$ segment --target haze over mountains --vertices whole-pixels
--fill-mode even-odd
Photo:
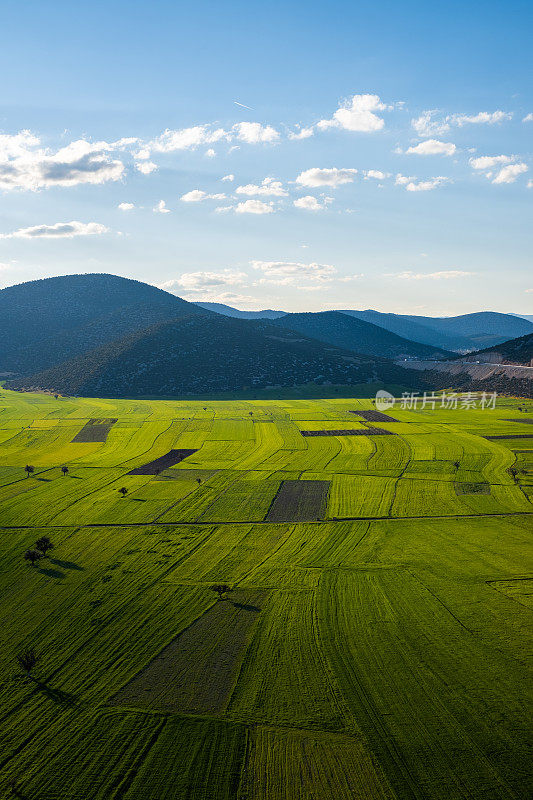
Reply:
[[[95,274],[66,276],[29,282],[0,291],[0,373],[15,373],[8,385],[14,388],[40,388],[59,393],[113,396],[160,396],[247,391],[276,387],[295,387],[309,384],[326,385],[386,384],[415,390],[423,384],[423,375],[393,361],[411,359],[427,360],[456,358],[457,352],[466,342],[499,343],[518,331],[521,336],[533,332],[533,323],[511,315],[484,312],[447,319],[424,318],[355,311],[289,314],[273,311],[256,312],[256,318],[240,318],[212,309],[219,304],[193,304],[147,284],[111,275]],[[411,332],[408,338],[389,328]]]

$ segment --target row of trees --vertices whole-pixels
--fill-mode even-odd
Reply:
[[[24,470],[26,472],[26,476],[29,478],[35,471],[35,467],[32,465],[29,464],[25,465]],[[65,476],[69,473],[69,469],[66,465],[61,467],[61,470],[64,476]]]
[[[33,548],[28,549],[24,554],[24,559],[34,566],[41,558],[48,557],[48,553],[55,547],[48,536],[41,536],[36,542]]]

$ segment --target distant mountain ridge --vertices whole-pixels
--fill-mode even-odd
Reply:
[[[484,346],[488,347],[533,331],[533,320],[524,315],[506,314],[498,312],[479,312],[451,317],[440,318],[411,315],[403,315],[380,312],[369,309],[363,310],[339,309],[335,312],[355,317],[389,331],[404,339],[448,351],[464,352],[478,349]],[[246,319],[281,319],[291,312],[266,310],[253,312],[239,310],[225,304],[196,302],[196,306],[219,314]]]
[[[227,316],[236,318],[247,319],[276,319],[284,316],[287,312],[268,309],[257,311],[243,311],[221,303],[205,302],[198,301],[193,304],[200,308]]]
[[[379,326],[344,313],[333,311],[312,313],[289,313],[273,322],[278,326],[294,330],[324,342],[360,353],[393,359],[410,358],[428,359],[453,357],[455,353],[432,346],[411,341],[397,335]]]

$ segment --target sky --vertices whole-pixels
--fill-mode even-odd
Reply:
[[[446,316],[484,310],[533,314],[532,223],[533,179],[532,2],[524,2],[339,2],[241,2],[96,1],[89,4],[3,0],[0,72],[0,288],[38,278],[77,273],[105,272],[148,282],[189,300],[219,302],[249,310],[269,308],[291,311],[370,308],[397,313]]]

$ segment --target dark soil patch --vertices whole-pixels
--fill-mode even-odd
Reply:
[[[323,519],[326,505],[330,482],[315,480],[285,480],[281,484],[279,489],[265,518],[268,522],[302,522]]]
[[[306,437],[319,436],[344,436],[367,435],[396,435],[391,431],[374,427],[366,427],[368,428],[341,430],[325,430],[305,431],[301,431],[302,436]]]
[[[104,418],[102,419],[90,419],[71,441],[73,443],[105,443],[109,432],[112,427],[118,420],[111,418]]]
[[[226,707],[252,630],[267,596],[267,592],[241,590],[230,593],[225,600],[220,600],[177,637],[121,690],[111,700],[112,705],[135,706],[157,710],[195,714],[219,713]]]
[[[398,422],[400,421],[376,410],[365,410],[361,411],[349,411],[349,413],[354,414],[361,417],[367,421],[374,422]]]
[[[533,434],[509,434],[505,435],[493,435],[481,437],[487,440],[505,440],[524,439],[528,439],[533,438]]]
[[[455,491],[457,495],[491,495],[491,489],[490,484],[486,483],[455,482],[454,485]]]
[[[136,468],[127,473],[130,475],[155,475],[167,469],[180,462],[197,451],[197,449],[172,449],[166,454],[146,464]]]

